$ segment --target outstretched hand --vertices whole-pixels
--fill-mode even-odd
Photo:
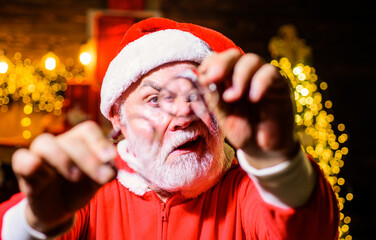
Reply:
[[[116,157],[116,151],[114,147],[103,135],[99,127],[93,122],[89,121],[81,124],[69,131],[56,137],[49,134],[43,134],[39,136],[34,140],[29,149],[20,149],[13,154],[12,165],[13,169],[18,179],[20,190],[25,193],[28,200],[28,204],[26,210],[26,219],[33,228],[41,232],[52,235],[66,231],[72,224],[76,210],[86,205],[100,187],[114,178],[116,173],[111,167],[104,163]]]
[[[289,159],[294,155],[299,146],[294,130],[294,112],[291,94],[291,89],[289,83],[280,74],[277,68],[264,62],[260,57],[255,54],[241,54],[237,49],[232,49],[219,53],[214,53],[208,56],[198,68],[200,84],[207,85],[215,82],[220,90],[221,98],[220,102],[215,112],[219,124],[223,129],[228,140],[236,149],[241,149],[246,153],[248,161],[256,168],[262,168],[269,167]]]

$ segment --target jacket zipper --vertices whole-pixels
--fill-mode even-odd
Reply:
[[[161,225],[162,223],[161,232],[161,238],[159,239],[165,239],[164,237],[166,234],[165,233],[167,225],[167,218],[166,209],[166,205],[165,203],[161,203],[161,218],[162,222]]]
[[[168,220],[166,208],[167,207],[167,203],[170,199],[171,201],[172,196],[171,196],[164,202],[158,195],[158,194],[153,191],[153,193],[159,201],[160,202],[161,210],[161,232],[160,239],[162,240],[166,238],[167,240],[167,233],[165,233],[167,230],[167,224]]]

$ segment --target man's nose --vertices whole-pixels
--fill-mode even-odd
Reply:
[[[183,117],[192,115],[194,112],[192,110],[191,102],[189,101],[183,96],[184,97],[177,97],[175,100],[173,105],[172,106],[173,109],[170,109],[173,111],[173,115],[177,117]]]
[[[195,121],[195,119],[193,117],[189,116],[181,116],[179,117],[173,117],[173,118],[170,125],[170,130],[174,131],[179,130],[185,129],[185,128],[189,127],[191,123]]]
[[[183,129],[187,127],[194,121],[198,118],[197,117],[194,112],[191,105],[193,103],[189,101],[184,97],[178,97],[180,98],[176,98],[172,107],[174,109],[171,109],[173,113],[173,119],[171,124],[173,130]]]

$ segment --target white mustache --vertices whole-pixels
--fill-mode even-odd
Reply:
[[[203,137],[206,141],[208,138],[208,130],[201,124],[193,124],[194,126],[188,128],[183,130],[179,130],[177,131],[168,138],[165,142],[163,142],[159,157],[162,157],[162,159],[166,159],[170,153],[180,146],[186,143],[199,137]]]

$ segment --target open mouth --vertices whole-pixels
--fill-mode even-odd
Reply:
[[[199,147],[199,143],[202,141],[203,137],[201,136],[197,136],[194,138],[189,140],[183,144],[174,149],[174,151],[177,150],[194,150],[198,145]]]

